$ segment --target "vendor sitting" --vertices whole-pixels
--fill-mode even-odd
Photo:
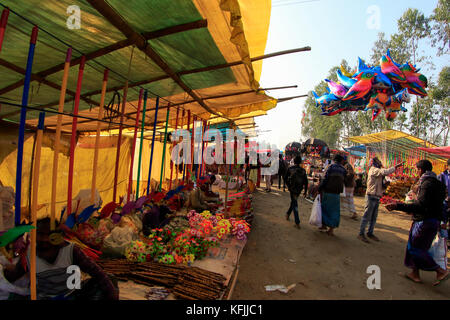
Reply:
[[[204,194],[204,200],[209,202],[210,201],[214,202],[218,201],[220,197],[219,194],[212,191],[212,186],[216,180],[216,179],[215,175],[209,175],[204,178],[199,178],[201,179],[203,183],[199,182],[200,186],[201,189]]]
[[[50,218],[45,218],[37,221],[37,253],[36,258],[37,292],[38,300],[56,300],[60,299],[67,300],[118,300],[119,293],[117,288],[107,274],[90,258],[85,255],[77,245],[64,241],[60,244],[51,243]],[[81,289],[70,290],[67,285],[67,280],[74,273],[67,273],[68,267],[73,265],[78,266],[82,272],[91,276],[89,280],[81,282]],[[5,271],[5,276],[10,283],[27,273],[19,262],[14,270]],[[29,252],[28,254],[28,270],[29,268]]]

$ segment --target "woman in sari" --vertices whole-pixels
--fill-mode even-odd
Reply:
[[[338,154],[334,157],[334,163],[327,167],[324,179],[318,188],[321,196],[322,218],[322,226],[320,230],[326,231],[330,236],[334,235],[333,230],[339,226],[340,220],[340,195],[343,191],[344,185],[344,179],[347,172],[343,166],[344,158]]]
[[[403,211],[412,214],[413,218],[413,222],[410,230],[405,259],[405,266],[412,269],[411,273],[405,275],[408,279],[421,284],[420,270],[436,272],[436,282],[432,285],[437,285],[449,278],[449,271],[443,269],[437,264],[429,253],[429,250],[439,230],[442,218],[443,204],[446,195],[445,186],[438,180],[436,175],[432,170],[432,165],[430,161],[426,160],[420,160],[416,165],[420,177],[417,200],[410,204],[402,203],[386,205],[386,207],[389,211],[396,210]]]

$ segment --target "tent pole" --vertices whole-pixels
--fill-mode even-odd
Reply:
[[[161,167],[160,181],[159,186],[159,190],[161,193],[163,181],[163,174],[165,166],[166,145],[167,141],[167,132],[169,120],[170,106],[169,104],[169,108],[167,110],[166,119],[166,123],[164,136],[163,151]]]
[[[150,191],[151,174],[153,158],[154,150],[155,139],[157,122],[157,117],[159,105],[159,97],[157,97],[156,100],[155,114],[153,132],[152,142],[151,149],[151,154],[150,158],[149,169],[147,185],[147,195],[149,195]]]
[[[184,159],[185,155],[183,153],[183,160],[182,165],[183,169],[182,174],[182,181],[184,181],[185,177],[185,163]],[[182,121],[181,128],[184,129],[184,123],[185,111],[183,108],[182,117]],[[183,151],[185,154],[184,150],[183,148]],[[184,144],[184,141],[183,142]]]
[[[144,89],[141,88],[139,94],[138,106],[137,110],[135,126],[133,141],[131,152],[131,162],[130,167],[129,180],[127,196],[127,202],[131,201],[130,200],[130,195],[132,191],[133,180],[133,175],[134,159],[136,146],[137,134],[139,124],[139,120],[140,112],[142,104],[143,92]],[[134,200],[137,200],[137,192],[136,195],[136,199]]]
[[[94,152],[92,180],[91,191],[91,196],[90,201],[93,205],[95,201],[96,185],[97,170],[98,158],[99,149],[100,135],[100,126],[101,122],[99,121],[97,122],[97,127]],[[106,92],[108,77],[109,70],[105,68],[104,73],[101,97],[98,114],[98,121],[102,118],[104,104]]]
[[[189,168],[190,168],[189,164],[186,164],[185,165],[185,172],[186,182],[188,182],[190,177]],[[189,109],[188,111],[187,128],[187,129],[190,135],[190,125],[191,113]],[[187,157],[187,155],[185,159],[189,161],[187,162],[190,163],[191,159],[191,157],[190,156],[188,160]],[[190,145],[188,145],[189,147],[190,149]]]
[[[36,292],[36,236],[37,232],[36,228],[37,224],[37,214],[38,196],[39,182],[40,164],[42,141],[44,125],[45,112],[41,112],[39,116],[39,121],[37,134],[36,141],[36,146],[34,167],[33,172],[33,190],[31,212],[31,220],[32,224],[35,228],[31,230],[30,270],[30,286],[31,300],[36,300],[37,297]]]
[[[0,53],[1,51],[4,38],[5,31],[7,24],[9,14],[9,10],[10,9],[6,8],[2,11],[2,13],[0,21]]]
[[[141,130],[140,145],[139,151],[138,168],[137,179],[136,194],[136,198],[139,198],[140,192],[140,175],[141,169],[142,153],[144,136],[145,124],[146,109],[147,105],[147,100],[148,92],[146,89],[144,92],[144,97],[143,114]]]
[[[171,190],[172,185],[173,169],[173,162],[171,159],[170,164],[170,177],[169,186],[169,190]],[[177,130],[178,124],[179,112],[179,108],[177,108],[176,119],[175,130]],[[173,141],[172,143],[173,147],[175,144]],[[172,138],[173,140],[173,135]]]
[[[77,84],[75,102],[73,114],[74,114],[72,125],[72,131],[70,147],[69,158],[68,186],[67,205],[67,209],[64,215],[70,215],[72,212],[72,197],[73,177],[73,173],[75,150],[76,144],[77,124],[80,99],[82,81],[85,63],[84,55],[80,63]]]
[[[24,141],[25,127],[28,99],[29,91],[31,79],[32,67],[36,42],[38,33],[38,27],[34,26],[32,30],[29,49],[28,54],[24,86],[22,97],[22,105],[20,115],[19,135],[18,140],[17,162],[16,175],[16,183],[15,206],[15,226],[19,225],[21,221],[21,201],[22,175],[23,155]]]
[[[55,230],[56,203],[58,165],[59,157],[60,142],[61,132],[62,114],[58,114],[54,146],[54,154],[52,176],[52,182],[51,205],[51,230]],[[62,113],[64,110],[64,104],[66,92],[70,66],[70,62],[72,53],[72,48],[68,47],[67,51],[61,87],[60,98],[58,112]]]
[[[128,80],[126,80],[126,81],[123,93],[123,101],[120,119],[119,132],[117,142],[116,160],[115,167],[114,183],[113,196],[113,202],[116,202],[117,194],[118,174],[119,168],[120,152],[122,140],[122,135],[124,116],[125,109],[127,96],[128,86]]]

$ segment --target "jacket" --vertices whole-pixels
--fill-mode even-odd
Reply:
[[[421,184],[419,189],[419,193],[416,201],[410,204],[400,203],[396,205],[396,210],[407,212],[413,214],[413,221],[422,221],[426,219],[434,218],[440,221],[443,220],[443,202],[445,198],[445,190],[443,185],[435,176],[425,178]]]
[[[304,189],[305,195],[308,189],[308,177],[307,177],[305,169],[297,165],[295,165],[290,167],[286,170],[286,173],[284,177],[285,179],[285,181],[289,181],[288,178],[297,170],[301,170],[303,177],[303,185],[298,195],[299,195]],[[292,189],[290,185],[288,183],[288,189],[291,193],[295,193],[290,189]]]
[[[324,180],[322,182],[319,187],[319,192],[331,193],[335,194],[339,194],[343,192],[344,182],[345,177],[347,173],[346,169],[342,165],[337,163],[334,163],[327,167]]]
[[[447,190],[447,197],[450,198],[450,172],[447,170],[446,170],[438,176],[438,179],[446,186]]]
[[[395,172],[395,167],[394,167],[387,169],[377,168],[373,166],[372,166],[369,171],[368,176],[366,194],[375,197],[381,198],[383,194],[383,188],[382,184],[383,180],[384,177],[391,174]]]

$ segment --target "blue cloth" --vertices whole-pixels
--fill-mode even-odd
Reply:
[[[432,243],[436,236],[438,231],[440,222],[436,219],[432,218],[421,221],[415,221],[412,225],[410,231],[405,258],[405,266],[417,270],[434,271],[438,269],[439,265],[436,263],[428,252],[431,247]]]
[[[330,193],[324,193],[321,199],[322,215],[322,224],[329,227],[335,228],[339,226],[340,220],[340,194]]]

